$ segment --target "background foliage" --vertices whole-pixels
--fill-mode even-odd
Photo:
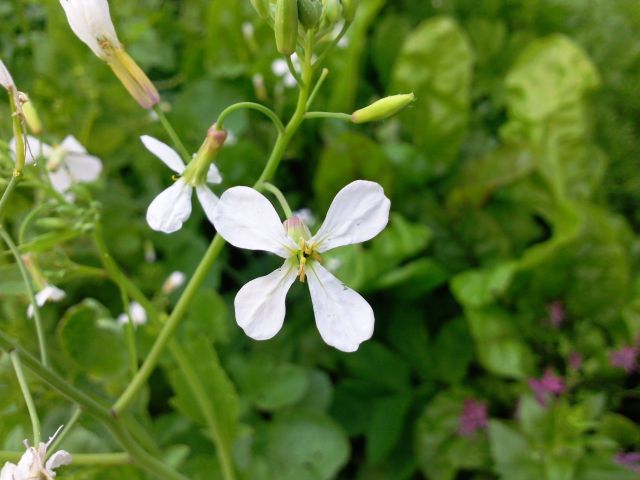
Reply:
[[[392,200],[392,221],[384,233],[369,243],[339,250],[337,276],[367,297],[376,312],[376,334],[354,354],[343,354],[321,343],[306,290],[297,284],[290,293],[285,328],[274,340],[258,343],[247,339],[234,322],[232,301],[240,286],[276,266],[273,258],[228,248],[196,299],[179,334],[205,385],[213,409],[225,409],[224,435],[233,440],[236,463],[245,479],[394,479],[623,480],[639,475],[613,459],[640,447],[638,374],[611,365],[611,353],[637,343],[640,333],[639,249],[640,151],[640,10],[636,0],[363,0],[347,44],[330,58],[330,77],[316,108],[349,112],[383,95],[414,90],[418,100],[406,113],[381,124],[356,127],[335,121],[306,122],[275,179],[294,208],[309,207],[320,220],[336,192],[351,180],[365,178],[381,183]],[[88,236],[94,211],[98,210],[111,251],[128,274],[157,304],[169,308],[178,296],[156,294],[171,271],[193,272],[214,232],[198,211],[179,233],[169,236],[152,232],[143,219],[149,201],[170,182],[166,170],[137,140],[142,133],[165,138],[159,125],[133,102],[110,72],[71,32],[57,1],[0,2],[0,55],[39,110],[50,144],[72,133],[105,163],[103,178],[91,191],[98,205],[79,202],[76,212],[43,208],[24,233],[23,253],[36,252],[48,279],[66,290],[68,298],[43,310],[55,368],[81,389],[112,400],[128,382],[123,333],[114,320],[123,310],[119,291],[100,277],[86,275],[77,265],[99,265]],[[264,101],[284,115],[292,111],[295,96],[270,69],[276,56],[271,29],[257,18],[248,1],[111,0],[111,9],[121,40],[161,90],[170,118],[193,151],[222,108],[240,100]],[[168,354],[135,407],[135,417],[152,432],[149,442],[170,463],[192,478],[215,479],[219,468],[198,409],[174,360]],[[236,113],[227,123],[238,143],[225,148],[218,163],[227,187],[256,181],[274,140],[272,127],[254,113]],[[0,328],[33,352],[37,348],[16,267],[5,254],[0,259]],[[16,451],[29,432],[28,416],[7,355],[0,357],[0,449]],[[73,453],[114,451],[115,443],[99,424],[84,415],[62,446]],[[40,382],[31,382],[46,434],[70,417],[72,407]],[[65,478],[146,479],[135,466],[100,467],[74,465],[60,473]],[[460,435],[460,416],[468,399],[487,403],[489,424],[470,436]],[[530,382],[549,370],[564,379],[564,391],[544,404],[536,400]],[[25,187],[13,197],[7,220],[15,232],[40,199]],[[147,324],[136,331],[142,357],[158,330]],[[12,162],[4,146],[0,166],[2,183],[10,176]],[[254,89],[253,75],[264,74],[266,98]],[[11,139],[10,121],[1,121],[0,139]],[[254,37],[248,40],[241,30],[246,21],[254,25]],[[8,104],[1,102],[2,118],[8,118]]]

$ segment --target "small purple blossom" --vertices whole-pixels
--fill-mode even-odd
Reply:
[[[568,365],[571,370],[575,370],[576,371],[581,369],[583,362],[583,357],[581,353],[576,351],[574,351],[570,353],[568,361]]]
[[[483,430],[488,428],[488,421],[487,404],[473,399],[468,399],[464,401],[464,406],[459,418],[458,435],[465,437],[471,437],[479,430]]]
[[[553,329],[559,329],[566,319],[567,315],[564,304],[561,300],[556,300],[547,305],[548,320]]]
[[[533,392],[536,399],[543,407],[546,407],[548,403],[549,395],[559,395],[565,391],[565,385],[563,379],[555,374],[549,369],[547,369],[542,377],[538,379],[529,379],[528,383]]]
[[[609,360],[612,367],[620,368],[624,369],[626,373],[633,373],[638,367],[637,361],[638,349],[633,346],[625,346],[617,350],[610,353]]]
[[[620,465],[624,466],[628,468],[633,472],[640,473],[640,452],[622,452],[614,455],[614,462]]]

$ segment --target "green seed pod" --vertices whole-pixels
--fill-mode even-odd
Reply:
[[[343,16],[346,22],[350,23],[354,20],[357,9],[359,5],[359,0],[341,0],[342,5],[343,9]]]
[[[275,21],[274,28],[275,32],[276,44],[278,50],[281,54],[289,56],[295,52],[298,38],[298,11],[297,0],[277,0],[276,4]]]
[[[341,18],[342,14],[342,8],[340,0],[324,0],[324,14],[326,19],[329,24],[333,24],[337,22]]]
[[[412,93],[408,94],[402,94],[385,97],[364,108],[355,111],[352,115],[352,121],[357,124],[382,120],[390,117],[398,113],[412,103],[415,99],[415,95]]]
[[[298,0],[298,19],[303,27],[308,30],[315,28],[319,23],[322,13],[322,4],[320,0]]]
[[[269,13],[270,7],[269,0],[250,0],[252,5],[259,15],[261,17],[264,19],[269,19]]]

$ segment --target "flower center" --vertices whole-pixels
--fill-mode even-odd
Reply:
[[[304,283],[306,274],[305,269],[308,262],[313,260],[322,262],[322,258],[317,251],[318,244],[314,241],[310,241],[311,235],[308,228],[299,217],[293,216],[285,221],[283,225],[287,234],[296,244],[299,248],[291,255],[297,260],[299,268],[298,275],[300,281]]]

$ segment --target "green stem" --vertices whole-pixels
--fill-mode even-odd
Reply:
[[[321,65],[324,61],[324,60],[340,41],[345,34],[348,30],[351,24],[350,22],[345,22],[344,26],[339,33],[324,50],[321,52],[313,66],[314,69]]]
[[[124,326],[126,341],[129,359],[129,363],[132,379],[136,375],[138,368],[138,360],[135,336],[135,329],[130,306],[130,301],[124,287],[120,286],[121,299],[124,311],[127,317],[127,321]]]
[[[310,95],[306,105],[306,109],[308,110],[314,102],[316,97],[325,81],[330,71],[326,68],[323,68],[320,76],[313,90]]]
[[[48,367],[49,363],[46,344],[42,325],[42,321],[39,308],[36,302],[35,296],[29,275],[27,271],[21,256],[16,246],[7,231],[0,224],[0,235],[11,251],[18,266],[31,304],[33,309],[34,321],[36,328],[36,333],[38,340],[40,355],[42,364],[46,367]]]
[[[14,173],[11,178],[0,200],[0,219],[4,209],[8,202],[10,196],[17,185],[18,181],[19,181],[20,175],[16,176]]]
[[[274,185],[268,182],[263,182],[262,187],[274,195],[280,204],[285,214],[285,218],[290,219],[293,215],[291,209],[286,199],[280,190]]]
[[[133,461],[128,453],[96,453],[92,454],[80,453],[72,453],[73,460],[72,462],[74,466],[114,466],[131,464]],[[0,451],[0,463],[7,462],[17,463],[24,453],[25,452],[18,452]],[[56,451],[50,447],[47,453]]]
[[[173,144],[179,151],[186,164],[191,160],[191,156],[181,140],[175,130],[158,104],[156,104],[153,108],[165,130],[171,139]]]
[[[344,113],[324,112],[307,112],[305,115],[305,119],[315,119],[324,118],[337,119],[349,122],[352,122],[352,115]]]
[[[224,123],[229,115],[234,112],[241,109],[252,109],[261,112],[271,120],[279,133],[283,132],[285,127],[277,115],[269,108],[260,104],[252,102],[239,102],[224,109],[218,117],[216,124],[219,129],[224,129]]]
[[[23,371],[18,352],[14,350],[10,352],[10,357],[25,401],[32,424],[33,436],[33,445],[39,445],[41,438],[41,434],[40,423],[35,404],[32,397]]]
[[[291,56],[287,55],[285,57],[288,68],[291,74],[295,79],[299,86],[302,88],[304,82],[296,70],[295,66],[294,66],[292,61]]]
[[[11,111],[13,120],[13,130],[15,141],[15,167],[13,177],[20,177],[25,164],[26,158],[25,138],[23,133],[22,114],[18,112],[15,102],[14,92],[10,88],[9,90]]]
[[[49,447],[47,451],[47,456],[49,456],[58,449],[58,447],[72,430],[82,414],[82,409],[76,406],[73,413],[68,422],[64,425],[62,429],[58,435],[53,441]],[[75,455],[74,457],[74,464],[75,462]]]

